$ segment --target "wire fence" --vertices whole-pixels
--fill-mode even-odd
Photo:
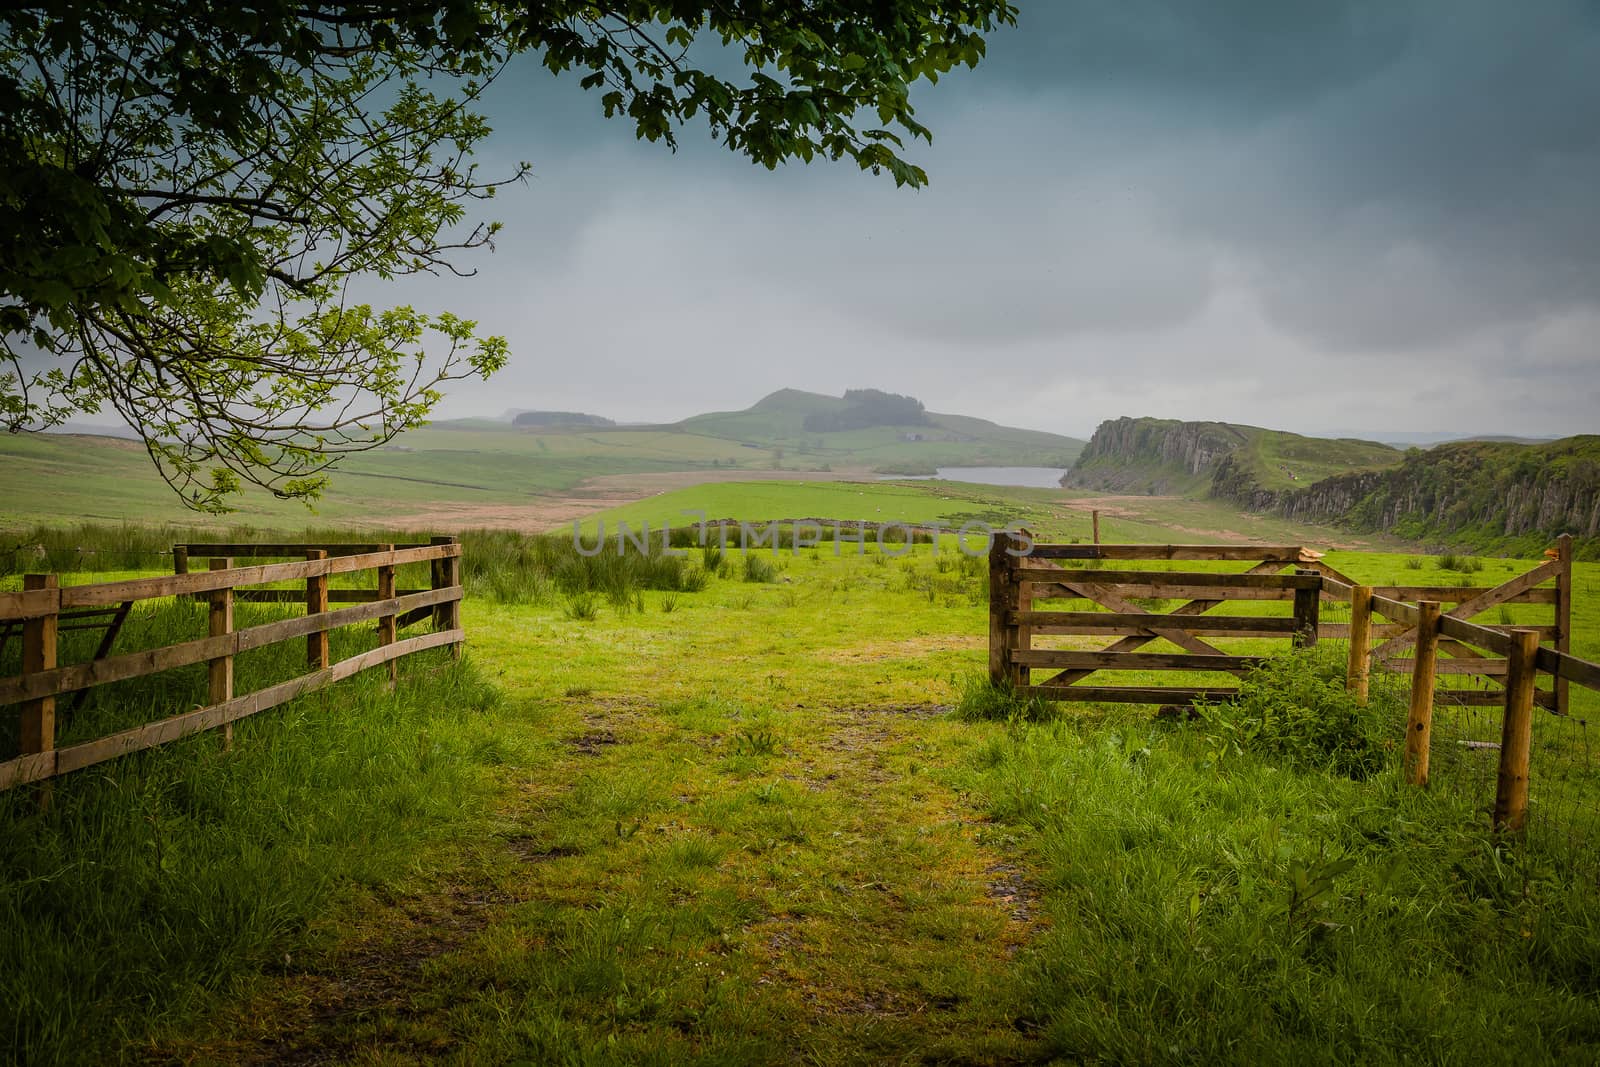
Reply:
[[[1551,677],[1541,672],[1538,683],[1546,698],[1534,706],[1528,771],[1529,795],[1524,835],[1533,853],[1600,889],[1600,739],[1600,692],[1571,684],[1565,714],[1544,704],[1554,704]],[[1465,795],[1486,821],[1492,819],[1500,771],[1504,723],[1504,674],[1467,673],[1471,649],[1459,648],[1441,655],[1431,727],[1429,786]],[[1368,678],[1375,706],[1401,709],[1388,724],[1397,749],[1404,744],[1406,723],[1403,713],[1412,685],[1413,648],[1400,658],[1374,657]],[[1334,594],[1320,604],[1323,651],[1349,661],[1351,605],[1348,599]],[[1504,627],[1548,623],[1548,608],[1540,605],[1502,607],[1479,621]],[[1372,645],[1377,646],[1388,636],[1390,623],[1376,618]],[[1577,588],[1578,596],[1600,595],[1600,588]],[[1395,699],[1376,699],[1383,692]]]

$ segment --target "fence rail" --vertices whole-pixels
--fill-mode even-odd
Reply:
[[[22,591],[0,593],[0,624],[22,628],[22,666],[20,675],[0,679],[0,704],[20,706],[20,756],[0,763],[0,790],[44,780],[201,731],[223,727],[231,739],[231,723],[376,666],[388,664],[391,680],[400,657],[446,645],[458,652],[465,638],[460,619],[460,546],[454,538],[440,538],[428,545],[196,544],[174,546],[174,575],[61,588],[55,575],[26,575]],[[58,697],[198,663],[208,664],[207,705],[110,735],[58,749],[54,718]],[[185,596],[209,603],[207,637],[119,655],[109,654],[134,602]],[[234,693],[233,660],[238,654],[303,637],[307,642],[307,673],[247,694]],[[90,662],[63,665],[57,662],[57,637],[62,619],[107,615],[105,635]],[[304,603],[307,614],[240,629],[234,627],[234,603],[249,600]],[[376,619],[379,647],[330,663],[329,631]],[[399,591],[394,582],[399,566],[430,563],[432,588]],[[329,576],[375,570],[377,590],[329,590]],[[306,556],[294,562],[234,566],[234,557],[267,558],[286,555]],[[402,639],[397,632],[424,618],[432,618],[434,632]],[[241,588],[301,580],[305,590]],[[207,570],[189,570],[192,561],[209,559]],[[330,600],[353,606],[329,608]]]

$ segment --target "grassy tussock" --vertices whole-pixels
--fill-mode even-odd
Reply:
[[[397,887],[409,877],[420,848],[447,840],[453,828],[481,808],[482,765],[505,759],[503,747],[484,722],[499,697],[469,661],[453,665],[442,652],[403,660],[398,692],[389,695],[378,670],[237,724],[234,751],[224,754],[217,733],[203,734],[57,780],[48,812],[38,813],[26,789],[0,794],[0,991],[0,1030],[20,1063],[92,1062],[151,1024],[175,1024],[204,1007],[212,992],[283,957],[336,902],[353,892]]]
[[[1600,1043],[1600,1010],[1578,993],[1596,986],[1593,946],[1600,931],[1600,895],[1575,871],[1493,839],[1483,828],[1480,797],[1403,787],[1389,770],[1358,783],[1335,769],[1317,771],[1257,747],[1217,746],[1209,726],[1162,726],[1135,715],[1017,724],[977,749],[977,779],[992,819],[1031,838],[1048,885],[1052,924],[1028,953],[1014,980],[1029,1008],[1021,1024],[1038,1030],[1050,1055],[1069,1061],[1152,1063],[1387,1062],[1421,1050],[1436,1062],[1473,1062],[1514,1046],[1519,1062],[1550,1061]]]

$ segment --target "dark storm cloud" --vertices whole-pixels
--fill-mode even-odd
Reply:
[[[422,286],[511,336],[518,361],[490,390],[463,390],[451,404],[485,411],[502,397],[651,418],[748,403],[765,390],[789,384],[832,391],[857,383],[918,390],[931,405],[1084,433],[1101,417],[1142,412],[1284,425],[1569,432],[1595,428],[1595,333],[1600,318],[1600,17],[1594,4],[1549,0],[1517,5],[1456,0],[1327,3],[1065,0],[1024,4],[1020,28],[996,35],[984,65],[917,91],[920,114],[936,131],[936,145],[913,151],[934,182],[918,194],[828,163],[763,172],[689,130],[676,157],[599,117],[597,99],[535,69],[520,70],[496,88],[491,162],[529,158],[535,177],[494,205],[508,224],[498,252],[471,286]],[[1414,411],[1428,390],[1450,405],[1442,427]],[[1313,413],[1290,402],[1311,392],[1322,401]]]

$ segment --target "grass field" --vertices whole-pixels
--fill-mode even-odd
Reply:
[[[384,447],[346,457],[333,473],[333,489],[311,510],[255,490],[236,501],[239,521],[302,525],[313,515],[318,522],[369,524],[399,515],[456,529],[482,524],[482,508],[529,509],[516,525],[532,531],[554,525],[542,504],[578,492],[593,479],[619,475],[742,470],[930,474],[939,466],[1023,465],[1066,466],[1083,445],[1075,439],[944,414],[928,427],[882,427],[839,433],[804,433],[804,417],[840,400],[785,390],[743,412],[715,413],[664,426],[534,429],[483,419],[444,422],[407,433]],[[0,528],[61,521],[181,522],[187,515],[150,464],[141,444],[113,437],[51,434],[0,434]],[[912,431],[927,439],[903,440]]]
[[[1120,1062],[1583,1061],[1600,1049],[1600,891],[1593,870],[1538,837],[1520,849],[1488,834],[1476,779],[1443,774],[1428,792],[1399,786],[1391,762],[1361,782],[1307,760],[1235,743],[1217,721],[1155,721],[1146,710],[1077,708],[1047,719],[978,717],[987,603],[982,562],[924,544],[903,558],[819,549],[759,557],[691,552],[665,589],[563,571],[562,559],[503,534],[468,538],[467,666],[419,660],[396,703],[369,679],[244,723],[228,756],[209,735],[60,781],[47,816],[13,795],[0,799],[0,922],[7,931],[1,1024],[17,1062],[704,1062]],[[1329,562],[1368,582],[1456,579],[1416,555],[1339,552]],[[1578,566],[1580,653],[1600,658],[1600,566]],[[1401,713],[1383,686],[1364,728],[1393,740]],[[1489,559],[1464,579],[1492,585],[1519,565]]]
[[[645,522],[658,531],[664,522],[676,528],[694,523],[699,512],[709,519],[734,518],[748,521],[817,518],[874,522],[939,523],[952,529],[972,520],[997,527],[1020,522],[1043,539],[1092,541],[1092,510],[1101,510],[1101,537],[1108,543],[1211,543],[1233,541],[1320,546],[1398,547],[1399,541],[1375,536],[1359,538],[1342,531],[1262,515],[1244,514],[1220,502],[1173,497],[1101,496],[1070,491],[989,486],[955,482],[868,482],[717,483],[663,492],[648,499],[599,512],[583,520],[579,528],[591,534],[603,520],[611,536],[621,522],[636,530]]]

